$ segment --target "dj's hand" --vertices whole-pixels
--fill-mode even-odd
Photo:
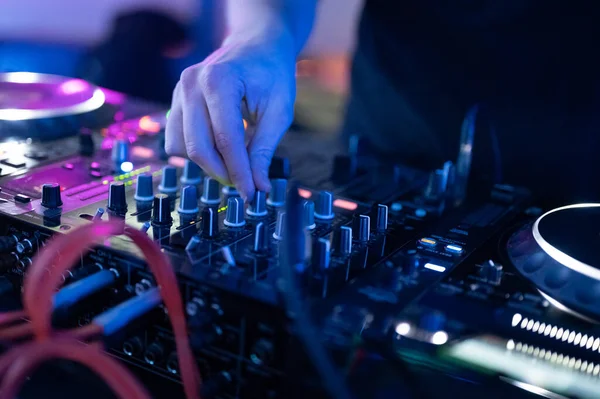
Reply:
[[[267,31],[251,34],[245,33],[228,37],[220,48],[202,62],[184,70],[174,92],[172,106],[166,129],[166,150],[168,154],[186,156],[223,184],[233,184],[245,199],[252,199],[255,190],[270,191],[268,171],[275,148],[292,121],[295,96],[295,52],[292,38],[284,29],[274,30],[271,26]],[[243,117],[248,123],[248,128],[244,131]]]

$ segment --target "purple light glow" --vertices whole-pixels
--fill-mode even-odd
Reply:
[[[105,102],[112,105],[122,105],[127,97],[124,94],[110,90],[105,88],[101,88],[101,89],[105,96]]]
[[[86,81],[78,79],[72,79],[60,84],[58,90],[65,95],[71,95],[79,93],[84,92],[89,89],[90,85]]]

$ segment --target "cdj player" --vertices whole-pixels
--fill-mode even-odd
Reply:
[[[90,226],[122,222],[137,233],[106,236],[79,252],[60,274],[61,285],[52,298],[52,325],[59,331],[89,331],[92,324],[112,318],[101,339],[105,353],[137,374],[147,386],[168,386],[167,392],[151,389],[153,397],[180,397],[184,361],[178,348],[180,335],[172,329],[167,303],[156,294],[166,289],[137,245],[140,231],[172,266],[185,312],[187,340],[203,382],[196,397],[224,399],[334,397],[371,398],[505,397],[600,398],[600,259],[595,255],[600,221],[600,204],[573,204],[554,209],[539,209],[526,188],[498,184],[491,189],[465,188],[468,171],[468,151],[432,171],[421,171],[402,164],[386,164],[360,152],[354,139],[349,148],[322,136],[292,131],[286,135],[270,168],[273,189],[245,204],[234,188],[221,186],[187,159],[166,156],[163,147],[167,110],[80,81],[30,74],[8,74],[0,77],[0,293],[4,310],[17,314],[27,303],[27,277],[49,251],[55,263],[44,271],[51,277]],[[22,314],[15,329],[0,319],[0,342],[9,355],[27,344],[38,330],[32,316]],[[473,115],[468,116],[463,137],[473,141]],[[62,236],[72,241],[57,251],[53,245]],[[0,376],[0,397],[9,397],[2,382],[10,372]],[[133,312],[132,303],[150,304]]]

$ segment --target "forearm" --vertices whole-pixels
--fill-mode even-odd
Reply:
[[[275,31],[280,30],[284,33],[289,34],[293,41],[296,52],[299,53],[309,36],[311,31],[315,14],[317,0],[228,0],[227,14],[228,30],[230,34],[246,34],[266,28],[274,28]]]

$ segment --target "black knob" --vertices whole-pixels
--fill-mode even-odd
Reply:
[[[329,192],[325,191],[321,191],[318,196],[318,197],[314,214],[315,218],[322,220],[329,220],[334,218],[333,207],[333,195]]]
[[[352,252],[352,228],[348,226],[342,226],[337,230],[335,231],[333,239],[334,249],[335,255],[342,257],[348,257]]]
[[[269,169],[269,179],[289,179],[291,172],[290,162],[287,158],[277,157],[273,157]]]
[[[231,197],[228,201],[227,209],[224,224],[229,227],[239,227],[244,226],[246,222],[244,218],[244,202],[242,198],[238,197]]]
[[[303,208],[303,218],[304,228],[310,230],[314,229],[316,227],[315,220],[314,210],[315,206],[313,201],[307,200],[308,201],[304,201]]]
[[[262,191],[256,191],[253,199],[250,203],[246,213],[251,216],[258,217],[267,216],[266,199],[266,193]]]
[[[130,146],[128,141],[122,140],[116,140],[113,144],[111,156],[112,161],[116,168],[116,170],[120,171],[121,164],[130,160]]]
[[[265,222],[260,222],[255,226],[253,251],[257,253],[263,253],[267,252],[269,247],[268,226]]]
[[[377,221],[376,228],[379,233],[384,232],[387,230],[388,222],[388,207],[385,205],[380,204],[378,205],[377,214]]]
[[[190,215],[197,214],[199,210],[198,207],[197,191],[196,186],[190,185],[183,188],[181,192],[180,199],[180,203],[177,211],[181,214],[185,214]]]
[[[121,182],[114,182],[110,185],[107,209],[115,215],[123,216],[124,217],[126,213],[128,208],[126,200],[125,185]]]
[[[221,203],[220,190],[220,185],[218,181],[208,176],[204,178],[203,193],[201,197],[201,202],[206,205],[217,205]]]
[[[285,205],[285,201],[287,193],[287,179],[271,179],[271,191],[267,200],[267,204],[272,207],[282,207]]]
[[[312,248],[312,254],[311,258],[313,267],[316,270],[320,271],[324,271],[328,269],[330,264],[330,243],[328,239],[324,238],[320,238],[314,242]]]
[[[152,219],[152,224],[155,226],[171,226],[173,221],[171,214],[171,198],[166,194],[157,194],[154,198],[153,206]]]
[[[158,187],[160,192],[164,194],[173,195],[177,192],[178,188],[177,181],[177,171],[175,167],[171,166],[165,166],[162,170],[162,175],[161,182]]]
[[[180,181],[183,186],[192,185],[199,185],[202,181],[202,170],[197,164],[190,160],[186,160],[185,163],[183,174],[180,179]]]
[[[95,151],[95,145],[91,133],[87,132],[82,132],[79,136],[79,151],[80,155],[85,156],[92,156]]]
[[[365,215],[360,215],[354,218],[353,223],[353,228],[354,240],[364,243],[368,242],[370,238],[370,217]]]
[[[357,173],[357,159],[355,156],[341,155],[337,155],[334,159],[333,165],[332,176],[332,181],[338,184],[344,184],[349,182],[356,177]]]
[[[137,177],[136,189],[134,197],[135,200],[141,202],[150,202],[154,200],[153,188],[152,175],[142,174]]]
[[[57,208],[63,205],[61,198],[61,188],[59,184],[55,183],[48,184],[44,184],[42,187],[42,200],[41,205],[47,208],[51,208],[52,209]]]
[[[277,240],[282,240],[284,236],[286,227],[286,212],[279,212],[277,218],[277,220],[274,233],[273,232],[273,237]]]
[[[207,207],[202,210],[201,217],[201,231],[202,237],[207,238],[213,238],[217,235],[218,231],[218,225],[217,212],[214,208]]]

